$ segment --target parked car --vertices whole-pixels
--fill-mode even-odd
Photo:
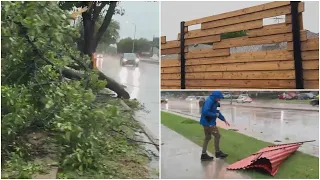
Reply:
[[[302,100],[313,99],[315,97],[314,94],[310,93],[300,93],[302,94],[298,94],[297,99]]]
[[[123,56],[120,57],[120,65],[122,66],[129,65],[133,65],[137,67],[139,66],[139,61],[140,61],[136,54],[134,53],[124,53]]]
[[[283,100],[289,100],[294,99],[298,97],[295,93],[291,94],[293,93],[283,93],[279,95],[278,98],[278,99]]]
[[[230,94],[223,94],[224,98],[227,99],[231,98],[233,96]]]
[[[164,98],[161,98],[161,103],[168,103],[168,99]]]
[[[238,102],[236,103],[251,103],[252,102],[252,98],[251,98],[247,95],[239,95],[239,96],[236,101]]]
[[[317,95],[315,100],[314,98],[310,103],[313,107],[314,106],[319,105],[319,95]]]
[[[191,101],[196,100],[196,97],[194,96],[189,96],[185,99],[188,101]]]

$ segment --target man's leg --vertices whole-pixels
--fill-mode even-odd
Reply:
[[[207,154],[207,150],[208,144],[211,139],[211,134],[212,136],[211,129],[211,128],[207,126],[203,126],[204,130],[205,137],[202,150],[201,160],[211,160],[214,158],[212,157]]]
[[[228,156],[227,154],[223,153],[220,149],[220,144],[219,146],[221,136],[217,127],[215,126],[214,125],[212,132],[212,133],[214,137],[214,142],[215,152],[216,158],[224,158]]]
[[[221,137],[218,129],[215,125],[212,130],[212,134],[214,137],[214,142],[215,152],[219,152],[220,150],[219,141],[220,143],[220,137]]]

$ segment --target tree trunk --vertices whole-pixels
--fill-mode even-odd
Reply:
[[[98,75],[100,80],[105,80],[107,81],[107,85],[104,87],[113,91],[117,94],[119,98],[130,99],[130,97],[129,93],[125,91],[123,87],[114,80],[113,79],[106,76],[101,72],[99,71]],[[62,71],[63,76],[70,79],[75,79],[80,80],[78,79],[84,78],[84,74],[81,73],[67,68],[63,68]]]

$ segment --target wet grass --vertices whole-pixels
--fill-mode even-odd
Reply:
[[[306,154],[299,152],[297,152],[284,161],[279,170],[277,174],[273,177],[265,173],[262,173],[255,170],[241,170],[253,178],[265,179],[269,178],[278,179],[286,179],[290,178],[299,179],[319,179],[319,158]],[[225,160],[230,164],[247,157],[251,154],[256,152],[260,149],[273,144],[267,142],[261,141],[257,139],[232,131],[227,130],[219,128],[220,133],[222,136],[220,141],[220,145],[221,149],[229,155]],[[161,123],[171,129],[177,132],[200,146],[202,146],[204,136],[203,129],[200,124],[196,123],[182,123],[185,122],[189,122],[191,119],[186,118],[165,112],[161,112]],[[209,151],[213,153],[214,151],[213,146],[209,146]]]

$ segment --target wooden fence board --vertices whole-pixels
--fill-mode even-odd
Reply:
[[[243,87],[247,88],[256,87],[270,87],[268,86],[274,87],[291,88],[295,88],[295,80],[226,80],[189,80],[187,81],[186,82],[186,86],[200,87],[217,86],[215,85],[226,87]]]
[[[292,24],[281,23],[279,24],[268,25],[261,27],[263,28],[250,30],[248,32],[248,37],[257,37],[269,35],[272,35],[286,33],[290,33],[292,30]]]
[[[220,14],[206,17],[201,18],[185,22],[185,26],[188,26],[202,23],[207,22],[213,21],[226,18],[238,16],[251,13],[262,11],[275,8],[278,7],[287,5],[291,5],[289,1],[279,1],[277,2],[272,2],[260,5],[250,7],[234,11]]]
[[[203,58],[197,59],[187,59],[186,61],[186,65],[216,64],[226,63],[247,62],[271,61],[288,60],[292,60],[293,56],[292,52],[289,52],[285,50],[275,50],[271,51],[266,51],[250,52],[238,53],[230,54],[230,56],[222,57]]]
[[[161,44],[167,43],[166,42],[166,36],[161,36]]]
[[[220,42],[213,45],[213,49],[227,48],[234,47],[244,46],[251,45],[267,44],[284,42],[288,41],[292,41],[292,33],[288,33],[284,34],[281,34],[266,36],[251,38],[246,37],[242,37],[226,39],[221,40]],[[301,30],[303,31],[300,31],[301,35],[301,41],[303,41],[307,40],[307,34],[305,30]]]
[[[264,62],[244,63],[222,64],[203,65],[193,66],[186,66],[186,72],[197,72],[222,71],[249,71],[256,70],[254,71],[261,70],[293,70],[294,68],[294,62],[292,61],[274,61],[272,62]]]
[[[303,76],[304,80],[319,80],[319,70],[304,70],[303,72]]]
[[[197,58],[214,57],[225,56],[229,56],[230,54],[230,50],[229,48],[227,49],[221,49],[217,50],[209,49],[203,49],[191,51],[188,53],[186,53],[185,58],[188,59]]]
[[[292,23],[292,18],[291,14],[286,14],[285,17],[285,23],[290,24]],[[304,29],[303,26],[303,19],[302,21],[303,18],[302,13],[299,13],[299,18],[300,30]]]
[[[205,43],[210,43],[219,42],[221,40],[221,36],[219,35],[213,35],[209,36],[203,37],[188,39],[185,39],[185,46],[196,44]]]
[[[166,49],[175,48],[179,48],[180,46],[180,41],[176,40],[172,41],[168,41],[164,44],[161,44],[161,49]]]
[[[206,29],[219,27],[229,25],[234,24],[251,21],[261,19],[268,18],[281,15],[290,14],[291,12],[291,6],[289,5],[285,5],[287,6],[277,7],[279,8],[270,9],[263,11],[253,13],[249,14],[245,14],[240,16],[227,18],[209,22],[202,23],[201,25],[202,29]],[[303,12],[304,10],[304,3],[302,2],[301,1],[298,5],[298,12]]]
[[[179,80],[181,77],[180,73],[172,73],[170,74],[163,74],[161,75],[161,79],[166,80],[171,80],[169,79],[175,80]]]
[[[303,60],[318,60],[319,58],[319,51],[303,51],[301,54]]]
[[[246,30],[260,28],[264,25],[263,24],[262,20],[256,20],[254,21],[248,22],[230,25],[222,27],[210,29],[203,30],[201,29],[196,30],[192,30],[185,34],[185,39],[200,37],[202,37],[211,35],[215,35],[223,33],[232,32],[243,30]],[[180,33],[178,36],[179,37]]]
[[[319,60],[311,60],[309,61],[303,61],[302,63],[304,71],[305,70],[319,70]]]
[[[181,87],[179,86],[161,86],[161,90],[172,89],[181,89]]]
[[[307,89],[319,89],[319,80],[308,80],[304,81],[304,88]]]
[[[309,39],[306,41],[301,42],[301,50],[304,51],[315,50],[319,50],[319,38],[315,38],[313,39]],[[288,42],[287,50],[292,51],[293,51],[293,42]]]
[[[180,61],[177,59],[167,59],[165,60],[161,60],[161,67],[179,67],[180,65]]]
[[[178,48],[165,49],[161,49],[161,55],[176,54],[180,54],[181,50],[180,47]],[[185,48],[185,52],[188,52],[188,48]]]
[[[223,79],[227,80],[232,79],[239,79],[237,80],[244,79],[258,79],[262,80],[263,79],[267,80],[278,79],[295,79],[295,71],[293,70],[284,70],[282,71],[251,71],[231,72],[206,72],[190,73],[186,73],[186,80],[192,80],[199,79],[197,80],[206,79]],[[179,76],[175,76],[176,79]]]

